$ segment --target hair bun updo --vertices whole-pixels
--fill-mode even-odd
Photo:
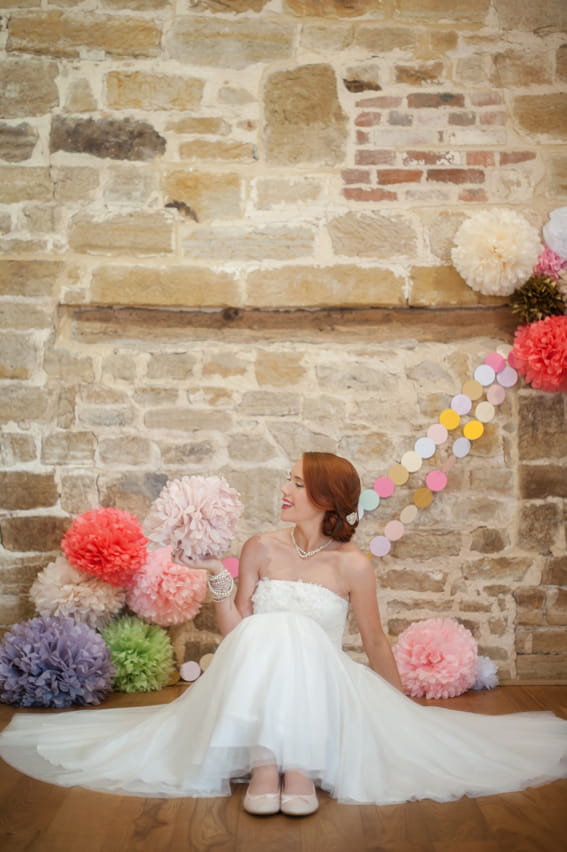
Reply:
[[[303,454],[303,477],[309,498],[318,507],[325,510],[322,528],[324,534],[336,541],[347,542],[352,538],[358,524],[358,515],[352,524],[347,521],[346,517],[356,512],[361,489],[360,479],[353,465],[346,459],[331,453],[307,452]]]

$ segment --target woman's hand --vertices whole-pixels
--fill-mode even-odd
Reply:
[[[177,545],[172,551],[172,559],[173,561],[191,568],[207,570],[210,574],[217,574],[225,570],[222,561],[213,557],[197,558],[190,557],[186,555],[181,545]]]

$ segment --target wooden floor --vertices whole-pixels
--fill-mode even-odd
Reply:
[[[95,793],[78,788],[60,788],[27,778],[0,761],[0,849],[4,852],[160,852],[316,852],[482,852],[565,852],[567,848],[567,780],[522,792],[440,804],[426,801],[384,807],[339,805],[322,793],[319,813],[305,818],[291,818],[281,815],[261,819],[242,812],[243,785],[235,785],[232,797],[211,799],[147,799]],[[426,703],[453,708],[493,714],[546,708],[567,719],[567,685],[502,686],[490,691],[472,692],[455,699]],[[176,697],[184,687],[171,687],[161,692],[142,695],[113,694],[103,706],[126,706],[167,702]],[[5,726],[15,710],[0,704],[0,728]]]

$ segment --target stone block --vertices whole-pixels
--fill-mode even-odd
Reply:
[[[400,51],[409,52],[414,50],[417,45],[416,29],[362,22],[356,27],[353,39],[353,46],[369,52],[376,57],[392,51]]]
[[[207,140],[201,139],[179,143],[179,156],[181,160],[213,160],[243,162],[251,163],[258,159],[256,145],[232,140]]]
[[[556,458],[561,458],[567,455],[567,423],[565,417],[565,411],[561,394],[550,394],[530,391],[519,395],[518,447],[521,460],[530,460]]]
[[[57,281],[64,265],[59,261],[45,260],[0,260],[0,296],[21,296],[32,299],[49,298],[55,295],[57,291]]]
[[[114,406],[92,405],[82,405],[78,412],[78,421],[81,426],[92,427],[106,426],[121,427],[131,425],[135,418],[135,412],[131,405]]]
[[[200,468],[204,463],[209,464],[211,459],[215,452],[216,444],[210,441],[200,441],[188,442],[177,444],[167,442],[160,438],[159,446],[161,453],[162,464],[169,467],[173,466],[177,467],[181,470],[185,470],[188,465],[196,465]]]
[[[567,197],[567,154],[557,152],[550,154],[549,163],[548,184],[554,197]]]
[[[81,213],[72,218],[69,224],[69,246],[77,252],[100,254],[143,255],[167,254],[172,252],[173,234],[173,222],[170,215],[162,213],[150,213],[139,212],[113,216],[103,219],[85,213]]]
[[[550,552],[553,548],[562,526],[562,516],[561,507],[555,503],[530,503],[523,500],[520,511],[518,534],[518,545],[525,550],[537,552],[545,554]]]
[[[395,0],[396,15],[402,18],[421,19],[431,19],[437,24],[441,19],[444,23],[448,21],[473,23],[484,23],[490,8],[490,0],[480,0],[472,5],[465,0],[419,0]]]
[[[256,380],[260,386],[266,385],[291,387],[297,385],[306,374],[306,369],[303,363],[303,354],[284,351],[271,351],[262,353],[256,360],[255,371]]]
[[[33,422],[44,422],[47,413],[48,403],[48,395],[42,388],[30,387],[23,384],[14,384],[3,387],[2,406],[0,410],[0,423],[7,423],[12,421],[16,423],[25,424]]]
[[[499,27],[505,30],[521,30],[538,33],[538,31],[563,32],[567,31],[567,8],[562,0],[544,0],[536,5],[530,2],[518,2],[518,0],[494,0],[493,6],[496,13]]]
[[[63,349],[55,349],[45,351],[43,366],[47,376],[66,380],[67,384],[70,380],[85,382],[94,382],[95,376],[92,358],[70,351]]]
[[[463,563],[462,568],[462,575],[466,580],[499,581],[506,580],[517,583],[523,580],[532,565],[532,559],[520,557],[486,556],[488,557]]]
[[[403,215],[385,215],[378,212],[367,214],[350,213],[330,219],[328,229],[335,254],[339,255],[369,257],[383,259],[398,257],[402,254],[409,257],[417,255],[417,234],[411,221]]]
[[[61,465],[78,464],[88,464],[94,461],[96,445],[96,437],[91,431],[73,431],[67,430],[57,431],[44,435],[42,442],[41,459],[43,464]]]
[[[85,119],[54,115],[52,119],[50,139],[50,149],[52,153],[60,151],[89,154],[97,157],[118,160],[152,160],[164,153],[167,142],[149,123],[128,118],[120,119],[103,118],[99,119],[89,118]]]
[[[419,559],[424,561],[458,555],[461,548],[461,537],[459,533],[436,530],[424,531],[412,530],[411,536],[404,537],[395,543],[393,547],[397,559]]]
[[[203,376],[216,376],[223,379],[233,376],[238,376],[245,375],[248,369],[247,363],[240,358],[236,354],[219,352],[212,356],[205,356],[202,367],[202,372]]]
[[[103,188],[103,196],[106,201],[112,203],[125,203],[142,207],[147,205],[151,198],[158,191],[158,177],[152,166],[145,167],[138,165],[116,166],[108,170]]]
[[[471,550],[483,553],[497,553],[505,549],[509,542],[508,536],[503,532],[497,529],[493,529],[484,527],[480,527],[473,532],[470,548]]]
[[[266,462],[270,462],[274,456],[274,447],[273,443],[257,435],[243,434],[235,434],[230,437],[228,446],[228,450],[230,458],[236,461],[243,462],[246,464]]]
[[[182,118],[173,118],[168,121],[165,129],[179,134],[217,135],[226,136],[230,133],[231,127],[230,123],[223,118],[210,116],[206,117],[190,116],[185,116]]]
[[[112,476],[99,475],[99,484],[101,505],[120,508],[133,514],[142,521],[147,514],[150,506],[159,495],[166,483],[168,478],[166,474],[150,473],[138,473],[131,472]]]
[[[62,509],[72,515],[76,515],[99,507],[99,497],[97,485],[97,474],[93,472],[61,474],[61,496],[60,500]]]
[[[512,592],[514,598],[516,602],[516,615],[517,623],[523,625],[541,625],[545,624],[545,617],[544,610],[546,602],[544,590],[536,587],[526,587],[517,589]]]
[[[197,361],[194,355],[185,351],[179,352],[170,352],[152,353],[147,364],[146,373],[149,379],[171,380],[187,382],[187,380],[192,374]]]
[[[321,198],[323,191],[322,183],[314,178],[306,177],[302,179],[284,179],[260,178],[256,183],[256,205],[259,210],[268,210],[278,206],[303,204],[316,201]]]
[[[443,592],[447,579],[446,573],[439,571],[413,570],[405,568],[402,570],[391,569],[380,573],[378,583],[380,587],[389,589],[419,591],[424,592]]]
[[[100,267],[94,271],[91,289],[91,299],[97,303],[111,305],[152,305],[196,307],[211,307],[238,306],[241,302],[238,283],[230,274],[197,267],[173,267],[152,269],[148,267],[121,267]]]
[[[545,51],[539,52],[523,48],[522,50],[509,49],[502,52],[495,53],[492,57],[492,70],[490,76],[491,85],[508,89],[523,88],[532,85],[545,85],[551,83],[551,72]]]
[[[239,219],[242,213],[241,204],[241,183],[240,178],[237,174],[227,173],[217,174],[202,172],[193,172],[185,169],[170,172],[165,175],[163,188],[169,199],[169,206],[175,207],[179,206],[191,218],[199,222],[218,219]]]
[[[159,429],[171,431],[189,432],[202,431],[217,431],[223,433],[230,428],[226,411],[197,410],[192,408],[180,408],[168,408],[150,409],[144,415],[144,425],[149,429]]]
[[[567,654],[519,654],[516,659],[516,668],[518,680],[565,680],[567,677]]]
[[[99,438],[98,455],[102,464],[117,466],[122,465],[126,466],[135,465],[140,467],[151,463],[154,455],[152,442],[146,438],[136,435],[123,435],[112,438]]]
[[[0,465],[6,468],[15,467],[22,463],[34,461],[37,457],[36,443],[32,435],[21,433],[12,433],[4,432],[0,437]]]
[[[37,346],[26,335],[15,333],[4,333],[0,338],[0,379],[30,379],[37,368],[38,360]]]
[[[10,21],[7,47],[8,51],[73,58],[81,56],[84,50],[101,51],[111,56],[140,58],[160,55],[161,30],[152,19],[124,15],[116,16],[81,11],[77,14],[52,10],[13,14]]]
[[[556,74],[558,79],[562,81],[567,81],[567,44],[563,44],[556,50]]]
[[[353,42],[354,29],[352,25],[343,23],[334,24],[327,20],[320,22],[315,19],[304,22],[301,28],[300,35],[300,48],[325,55],[338,53],[350,47]]]
[[[351,0],[347,3],[342,0],[284,0],[284,7],[298,16],[305,17],[340,18],[353,18],[360,17],[370,14],[374,17],[384,17],[383,4],[382,0]]]
[[[52,473],[33,473],[27,472],[0,472],[0,508],[8,510],[27,510],[55,505],[58,498],[58,491],[56,482]]]
[[[32,154],[39,137],[36,128],[26,122],[16,125],[11,125],[0,121],[0,159],[11,162],[21,162],[30,158]]]
[[[47,202],[52,200],[53,194],[52,179],[48,168],[36,166],[0,166],[0,203],[9,204],[25,201]]]
[[[39,116],[47,114],[59,105],[59,97],[56,79],[58,72],[57,62],[33,58],[28,55],[25,59],[15,58],[10,58],[0,61],[0,115],[6,119],[25,117]]]
[[[567,660],[567,631],[555,628],[556,629],[539,629],[532,632],[532,636],[531,651],[535,654],[564,654]],[[567,667],[565,673],[567,674]]]
[[[276,419],[269,423],[270,433],[276,443],[283,450],[282,477],[289,468],[289,461],[301,458],[303,451],[310,451],[337,452],[337,439],[324,433],[319,424],[314,428],[310,428],[297,420],[289,421],[280,421]],[[279,511],[279,507],[274,504],[274,511]]]
[[[152,387],[148,388],[141,388],[134,391],[134,401],[144,408],[152,408],[161,405],[175,405],[178,399],[179,393],[178,389],[166,388],[157,388]]]
[[[194,15],[181,16],[176,18],[166,38],[164,58],[169,58],[192,65],[222,68],[242,69],[260,62],[270,62],[287,59],[291,56],[295,29],[293,25],[281,19],[262,19],[250,18],[231,20],[229,24],[223,19],[216,20],[212,17],[202,17]]]
[[[343,161],[346,148],[347,132],[347,117],[340,104],[337,93],[337,83],[332,66],[324,64],[313,64],[286,71],[273,72],[267,79],[264,91],[264,143],[267,162],[283,165],[296,165],[304,162],[336,165]]]
[[[562,556],[558,557],[552,557],[545,561],[542,577],[542,585],[555,585],[567,587],[567,556]]]
[[[567,137],[567,93],[557,92],[548,94],[528,95],[522,95],[514,98],[512,107],[514,117],[520,129],[537,136],[551,137],[565,141]]]
[[[58,202],[72,202],[92,199],[99,185],[99,174],[98,170],[88,167],[61,166],[52,168],[54,200]]]
[[[137,109],[150,111],[173,110],[192,110],[200,105],[205,82],[197,78],[168,74],[162,74],[137,71],[112,71],[106,75],[106,103],[109,108],[117,110]]]
[[[91,88],[89,81],[83,78],[79,78],[70,82],[66,94],[64,106],[66,111],[70,113],[76,113],[93,112],[98,109],[98,105]]]
[[[567,588],[547,589],[546,596],[546,613],[548,625],[562,625],[567,626]]]
[[[249,228],[202,228],[196,227],[182,240],[183,250],[188,257],[201,259],[205,258],[227,262],[233,260],[255,261],[270,260],[289,260],[313,256],[315,243],[315,231],[304,225],[296,227],[283,225],[272,227],[268,226]]]
[[[286,307],[367,306],[371,305],[398,306],[405,304],[402,279],[388,269],[363,267],[357,264],[346,264],[325,267],[289,266],[277,269],[252,271],[248,276],[246,304],[251,307]]]
[[[520,496],[525,499],[544,499],[548,497],[560,497],[567,498],[567,466],[562,466],[556,463],[550,463],[543,465],[521,465],[519,470],[520,476]]]
[[[454,267],[448,266],[429,266],[425,267],[413,266],[410,271],[412,283],[409,300],[411,306],[439,307],[443,306],[492,305],[503,303],[503,298],[491,296],[485,296],[471,289],[461,277]]]
[[[103,360],[103,372],[115,380],[131,383],[136,380],[137,372],[137,363],[136,358],[120,351],[115,351]]]
[[[7,550],[12,551],[28,552],[33,551],[44,552],[57,551],[60,547],[61,540],[70,523],[70,518],[43,515],[36,516],[18,516],[0,520],[0,534],[3,547]]]
[[[300,412],[300,398],[299,394],[280,392],[260,391],[249,391],[243,394],[238,413],[247,416],[281,417],[288,416],[297,416]]]

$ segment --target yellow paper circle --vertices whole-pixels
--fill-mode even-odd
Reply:
[[[400,486],[405,484],[409,478],[409,473],[406,467],[401,464],[393,464],[388,471],[388,477],[393,481],[396,486]]]
[[[464,382],[462,389],[462,393],[467,396],[474,401],[481,398],[484,392],[483,386],[477,381],[473,379]]]
[[[466,424],[463,430],[464,436],[469,440],[473,441],[481,437],[484,431],[484,425],[477,420],[472,420]]]
[[[445,427],[449,431],[456,429],[460,423],[460,418],[459,414],[452,409],[446,409],[442,411],[439,417],[439,423]]]
[[[416,490],[413,495],[413,501],[417,508],[426,508],[430,505],[433,500],[433,494],[430,489],[423,487]]]
[[[408,525],[414,521],[418,514],[418,509],[416,505],[406,505],[400,514],[400,520],[404,525]]]

